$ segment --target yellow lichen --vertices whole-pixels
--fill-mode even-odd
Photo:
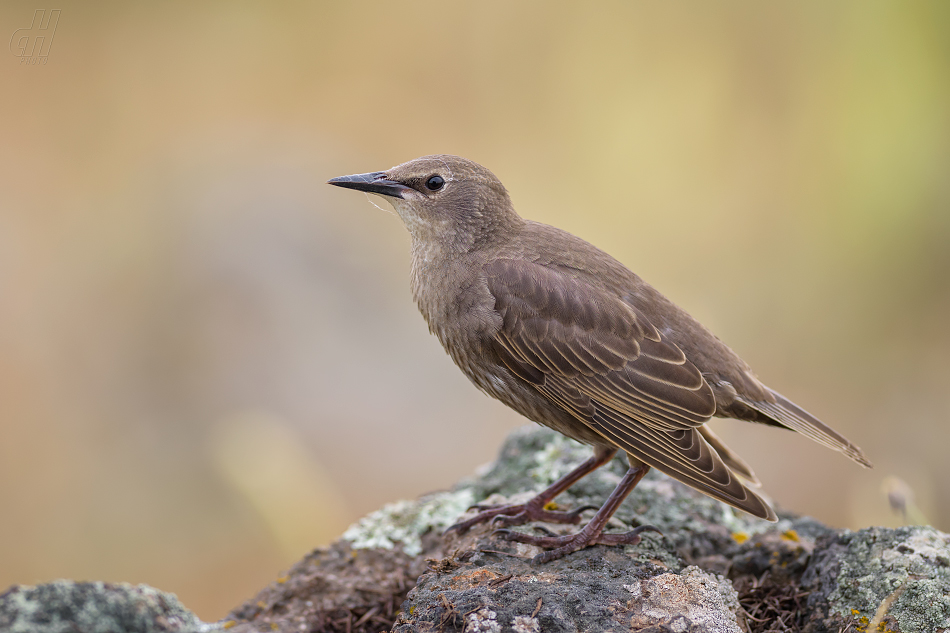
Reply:
[[[732,537],[737,543],[741,544],[749,539],[749,535],[744,532],[733,532]]]
[[[795,542],[799,542],[799,536],[795,530],[789,529],[782,534],[783,539]]]
[[[559,506],[558,505],[555,501],[550,501],[544,505],[543,509],[547,511],[553,511],[557,510]]]

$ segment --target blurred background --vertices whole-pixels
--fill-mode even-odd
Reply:
[[[63,577],[149,583],[177,594],[204,619],[219,618],[315,546],[332,542],[351,521],[387,502],[447,487],[493,457],[505,434],[524,421],[468,384],[427,331],[408,291],[408,236],[396,217],[375,209],[365,196],[324,185],[332,176],[380,170],[427,153],[457,153],[487,165],[505,182],[521,215],[565,228],[609,251],[710,327],[745,358],[766,382],[830,423],[864,448],[877,467],[869,472],[793,433],[723,421],[713,426],[754,468],[779,505],[845,528],[899,524],[882,490],[887,476],[907,483],[925,520],[950,531],[950,4],[938,2],[630,3],[499,2],[459,3],[294,2],[34,3],[7,0],[0,7],[0,37],[31,26],[36,9],[61,9],[46,63],[23,61],[12,39],[0,67],[0,587]]]

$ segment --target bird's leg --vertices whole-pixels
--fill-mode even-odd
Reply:
[[[556,548],[537,555],[532,562],[545,563],[560,558],[567,554],[595,544],[616,545],[635,545],[641,540],[640,533],[644,531],[653,531],[659,533],[658,529],[652,526],[641,526],[623,534],[603,534],[603,529],[610,518],[650,468],[646,464],[639,463],[631,466],[625,475],[603,505],[587,525],[575,534],[562,536],[536,536],[508,530],[500,530],[496,532],[508,540],[535,545],[544,548]]]
[[[456,531],[462,534],[475,525],[490,520],[500,526],[509,526],[518,525],[532,521],[541,521],[576,524],[580,522],[580,513],[587,509],[597,509],[592,506],[585,506],[569,512],[548,510],[544,508],[556,497],[585,476],[610,461],[616,452],[616,449],[603,446],[595,446],[594,455],[576,468],[556,481],[532,499],[523,504],[493,507],[485,510],[474,517],[451,526],[445,532]]]

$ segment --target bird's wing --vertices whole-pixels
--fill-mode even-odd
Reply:
[[[702,375],[677,346],[667,340],[634,308],[617,298],[565,273],[522,260],[496,260],[484,266],[488,287],[495,299],[495,310],[502,316],[502,325],[495,342],[520,364],[511,370],[534,382],[540,374],[565,377],[587,395],[608,406],[635,416],[644,423],[663,430],[699,427],[716,411],[715,396]]]
[[[516,375],[527,381],[554,403],[635,458],[707,494],[760,517],[775,520],[770,506],[744,485],[697,429],[716,412],[715,396],[701,374],[676,345],[668,341],[633,307],[569,273],[519,260],[495,260],[484,267],[488,289],[494,297],[496,311],[501,317],[501,326],[491,342],[503,363]]]

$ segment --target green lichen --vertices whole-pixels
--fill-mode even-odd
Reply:
[[[453,524],[475,501],[471,489],[465,488],[452,492],[441,492],[426,496],[417,501],[400,501],[386,505],[381,509],[366,516],[346,530],[342,538],[350,542],[352,547],[357,549],[374,548],[392,549],[398,544],[402,545],[403,551],[412,557],[422,552],[421,536],[431,529],[443,530]]]
[[[858,612],[874,621],[875,614],[894,619],[903,633],[926,633],[950,627],[950,536],[930,527],[910,526],[896,529],[870,528],[852,533],[845,533],[841,539],[848,547],[842,556],[835,589],[829,597],[831,611],[843,616],[850,616]]]
[[[194,633],[214,630],[216,626],[203,623],[193,614],[182,606],[174,595],[143,585],[134,586],[122,583],[80,582],[61,580],[39,586],[16,586],[0,595],[0,629],[6,633],[72,633],[76,631],[87,633],[138,633],[185,632]]]
[[[560,434],[554,434],[541,450],[534,454],[535,466],[528,471],[530,475],[544,486],[549,485],[578,466],[592,455],[591,449]]]

